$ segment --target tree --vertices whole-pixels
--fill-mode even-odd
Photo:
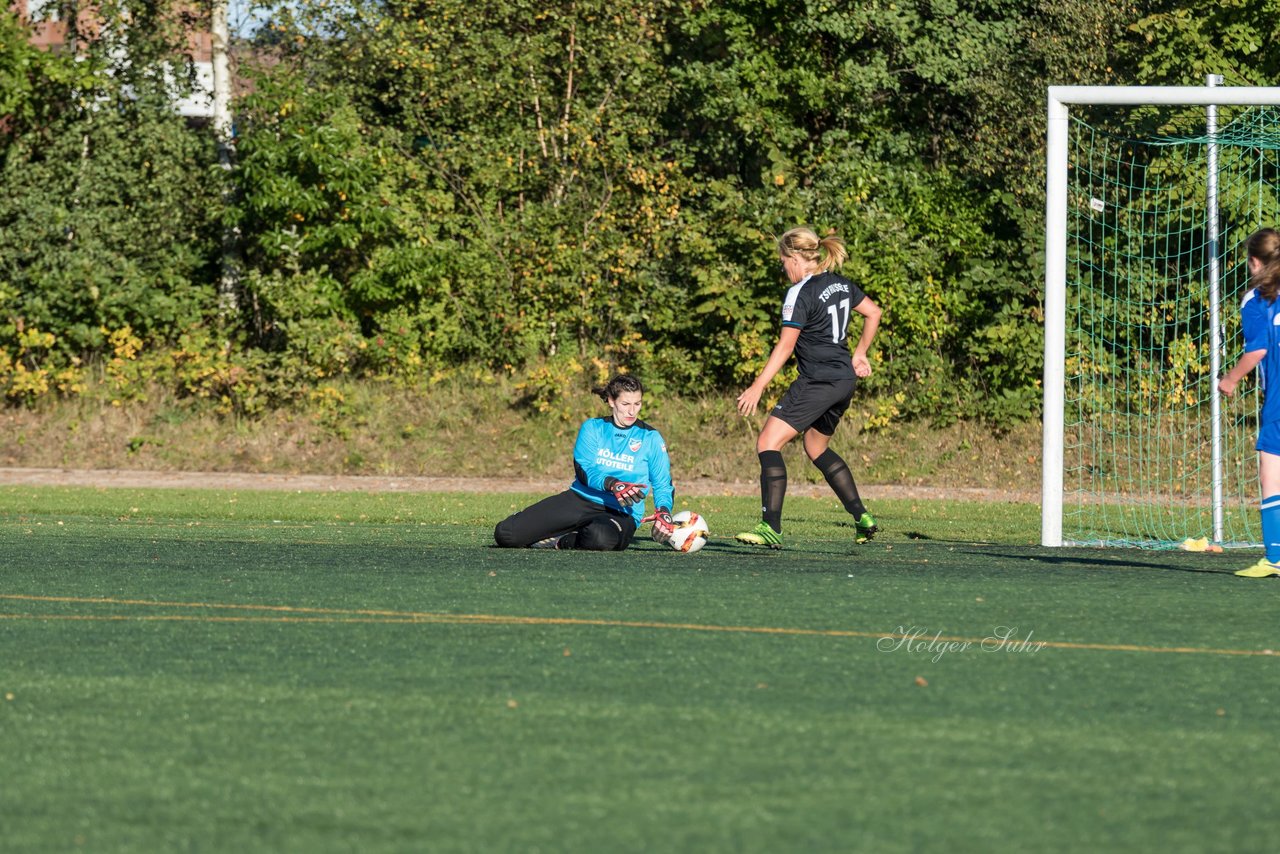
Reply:
[[[646,356],[629,349],[661,284],[655,274],[679,214],[679,171],[661,156],[663,141],[655,137],[663,90],[659,22],[669,5],[665,0],[618,7],[604,2],[555,3],[431,0],[297,9],[281,13],[293,37],[275,37],[289,58],[273,76],[296,75],[314,89],[340,93],[355,112],[334,112],[359,126],[359,136],[380,146],[369,177],[380,189],[393,230],[370,239],[371,266],[346,273],[328,265],[367,332],[419,325],[423,343],[438,322],[440,289],[451,295],[451,315],[459,325],[455,348],[498,364],[521,364],[532,359],[595,355],[618,362]],[[306,180],[332,187],[327,166]],[[318,133],[339,130],[335,120],[308,125]],[[253,137],[263,156],[273,144],[270,136]],[[298,222],[297,231],[311,239],[315,228]],[[276,121],[259,109],[263,129]]]
[[[1276,25],[1277,5],[1269,0],[1190,0],[1176,3],[1162,0],[1145,5],[1144,13],[1130,28],[1136,38],[1126,51],[1136,66],[1138,79],[1150,85],[1203,85],[1207,74],[1222,74],[1228,85],[1272,85],[1280,72],[1280,37]]]
[[[227,13],[227,0],[213,0],[210,15],[212,41],[213,111],[213,129],[219,157],[219,165],[225,174],[224,201],[234,194],[231,173],[234,167],[233,154],[233,123],[230,110],[231,94],[231,81],[229,57],[230,36]],[[224,316],[237,314],[239,306],[238,298],[240,265],[237,243],[238,237],[234,229],[226,229],[223,235],[222,267],[218,285],[219,313]]]
[[[0,176],[7,191],[0,198],[0,280],[3,297],[0,345],[17,341],[25,329],[37,328],[54,335],[66,359],[89,356],[105,347],[105,331],[130,326],[152,340],[174,340],[182,329],[198,323],[210,308],[211,230],[221,211],[208,179],[212,152],[208,140],[172,112],[170,97],[190,76],[172,72],[188,66],[181,53],[180,26],[154,3],[112,3],[99,6],[96,18],[76,17],[80,55],[28,57],[23,67],[40,97],[17,109]]]

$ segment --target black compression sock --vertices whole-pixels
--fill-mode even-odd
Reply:
[[[811,462],[822,472],[827,482],[848,512],[856,519],[860,518],[867,510],[860,497],[850,469],[840,456],[829,448],[825,452]]]
[[[758,453],[761,467],[760,479],[762,502],[762,518],[775,532],[782,533],[782,510],[787,484],[787,474],[782,454],[778,451],[767,450]]]

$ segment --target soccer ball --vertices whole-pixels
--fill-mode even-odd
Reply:
[[[669,541],[669,545],[675,550],[684,553],[692,553],[698,551],[706,544],[709,530],[705,517],[691,511],[682,511],[673,515],[672,519],[675,525],[675,529]]]

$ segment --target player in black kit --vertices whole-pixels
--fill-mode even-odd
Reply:
[[[736,540],[755,546],[781,549],[781,518],[787,478],[781,447],[802,433],[805,451],[855,521],[856,542],[867,543],[878,529],[875,521],[862,502],[847,463],[828,446],[837,424],[849,406],[858,378],[872,374],[867,352],[878,328],[882,310],[853,283],[831,271],[841,266],[848,255],[843,242],[833,234],[820,239],[812,229],[794,227],[779,238],[778,248],[784,274],[792,284],[783,302],[781,335],[757,379],[737,399],[737,409],[743,417],[753,414],[766,387],[795,352],[799,376],[772,410],[758,437],[756,447],[761,467],[762,520],[753,530],[736,535]],[[848,321],[853,311],[863,316],[862,331],[851,356],[847,340]]]

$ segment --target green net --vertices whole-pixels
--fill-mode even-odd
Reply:
[[[1198,135],[1168,130],[1177,120],[1164,120],[1164,131],[1141,139],[1110,132],[1073,117],[1070,126],[1067,234],[1067,334],[1065,367],[1063,541],[1078,544],[1172,547],[1189,538],[1214,538],[1213,391],[1209,212],[1207,197],[1210,144],[1201,107]],[[1220,371],[1226,371],[1242,353],[1239,306],[1248,285],[1243,243],[1258,227],[1279,225],[1280,114],[1269,108],[1248,108],[1222,122],[1217,141],[1219,318],[1223,333]],[[1224,546],[1260,543],[1255,445],[1259,396],[1253,376],[1230,398],[1221,400],[1221,515]]]

